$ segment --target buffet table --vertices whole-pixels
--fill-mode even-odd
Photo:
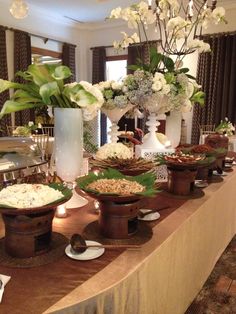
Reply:
[[[5,289],[3,300],[0,309],[0,314],[45,313],[73,313],[86,314],[95,313],[102,314],[106,313],[113,314],[153,314],[183,314],[203,285],[221,254],[236,232],[236,210],[235,206],[236,198],[235,188],[236,180],[236,171],[231,171],[224,179],[210,185],[204,189],[205,195],[200,198],[182,199],[169,195],[168,197],[160,195],[149,203],[158,207],[164,198],[168,204],[175,204],[179,208],[161,212],[162,221],[153,227],[153,237],[138,250],[107,250],[103,256],[96,260],[88,262],[82,262],[70,260],[65,255],[55,263],[29,269],[16,269],[0,266],[0,273],[13,276]],[[78,209],[72,209],[68,218],[62,219],[54,219],[54,231],[63,233],[69,237],[76,232],[80,232],[87,223],[97,219],[92,202],[88,206]],[[19,310],[20,297],[27,299],[25,311]],[[52,275],[55,268],[59,268],[60,276],[54,277]],[[32,300],[24,289],[32,290]],[[48,281],[48,290],[43,285],[43,281]],[[74,219],[78,213],[83,214],[80,219]],[[1,225],[0,236],[4,235],[3,225]],[[64,288],[69,285],[69,292]],[[72,268],[70,273],[67,268]]]

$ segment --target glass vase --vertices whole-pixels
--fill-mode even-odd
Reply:
[[[111,122],[110,130],[109,130],[108,134],[110,137],[110,142],[113,143],[117,143],[118,139],[118,137],[119,131],[118,133],[119,128],[118,123],[122,116],[132,108],[133,106],[132,104],[128,104],[125,108],[118,108],[108,109],[102,108],[101,111],[108,117]]]
[[[166,116],[166,121],[165,134],[170,141],[173,148],[177,147],[179,145],[181,137],[181,129],[182,113],[179,111],[171,111],[169,115]]]
[[[73,108],[55,108],[54,112],[55,116],[55,127],[54,131],[55,141],[55,155],[56,173],[69,187],[74,188],[75,184],[75,179],[81,175],[81,171],[83,167],[83,124],[82,113],[81,109]],[[73,190],[73,196],[70,201],[66,203],[66,208],[75,208],[83,206],[89,202],[87,200],[80,196]]]

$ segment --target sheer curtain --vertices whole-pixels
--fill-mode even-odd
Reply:
[[[92,55],[93,60],[92,79],[92,83],[95,84],[105,80],[105,76],[106,58],[106,51],[105,47],[95,47],[97,48],[93,48],[93,57]],[[103,145],[108,142],[107,141],[107,118],[105,114],[101,113],[100,120],[100,144]]]
[[[228,117],[231,122],[236,123],[236,90],[235,86],[236,78],[236,33],[226,33],[224,34],[218,34],[204,37],[204,41],[208,42],[211,46],[211,53],[204,53],[199,56],[197,75],[197,80],[206,94],[205,106],[202,109],[200,106],[194,105],[192,131],[192,143],[196,145],[199,141],[199,125],[204,124],[218,124],[222,118]]]
[[[31,63],[31,44],[30,35],[27,33],[22,31],[16,30],[14,32],[14,74],[18,71],[25,71],[27,68]],[[25,110],[18,112],[15,113],[15,125],[22,125],[26,124],[30,121],[34,121],[34,109],[28,109],[30,110]],[[15,81],[21,83],[25,81],[21,78],[16,76]]]
[[[3,79],[7,80],[8,78],[7,60],[6,47],[6,30],[2,27],[0,27],[0,78]],[[0,136],[5,136],[7,135],[7,131],[6,126],[11,124],[11,116],[9,115],[5,115],[0,121]],[[10,92],[6,91],[2,93],[0,93],[0,111],[5,101],[9,99],[9,93]]]

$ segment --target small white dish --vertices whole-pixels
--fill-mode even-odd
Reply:
[[[232,168],[232,163],[225,163],[224,167],[227,168]]]
[[[87,248],[85,252],[81,253],[74,253],[71,247],[71,245],[69,245],[65,248],[65,252],[67,256],[73,259],[78,260],[85,261],[94,259],[99,257],[104,254],[105,250],[104,248],[95,247],[89,248]],[[86,245],[101,245],[101,243],[94,241],[86,240]]]
[[[140,217],[138,217],[139,220],[146,221],[152,221],[156,220],[160,218],[160,216],[159,212],[155,212],[148,214],[142,218]],[[140,209],[140,212],[145,213],[151,210],[149,209]]]
[[[208,186],[208,185],[207,181],[203,180],[195,180],[195,186],[199,188],[203,188]]]
[[[227,173],[225,172],[220,173],[222,174],[218,173],[215,169],[213,172],[213,175],[218,176],[227,176]]]

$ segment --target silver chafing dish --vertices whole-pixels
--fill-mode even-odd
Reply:
[[[47,161],[43,161],[41,152],[37,144],[29,137],[0,137],[0,185],[3,186],[14,183],[29,182],[33,183],[34,179],[37,182],[42,180],[47,170]]]

